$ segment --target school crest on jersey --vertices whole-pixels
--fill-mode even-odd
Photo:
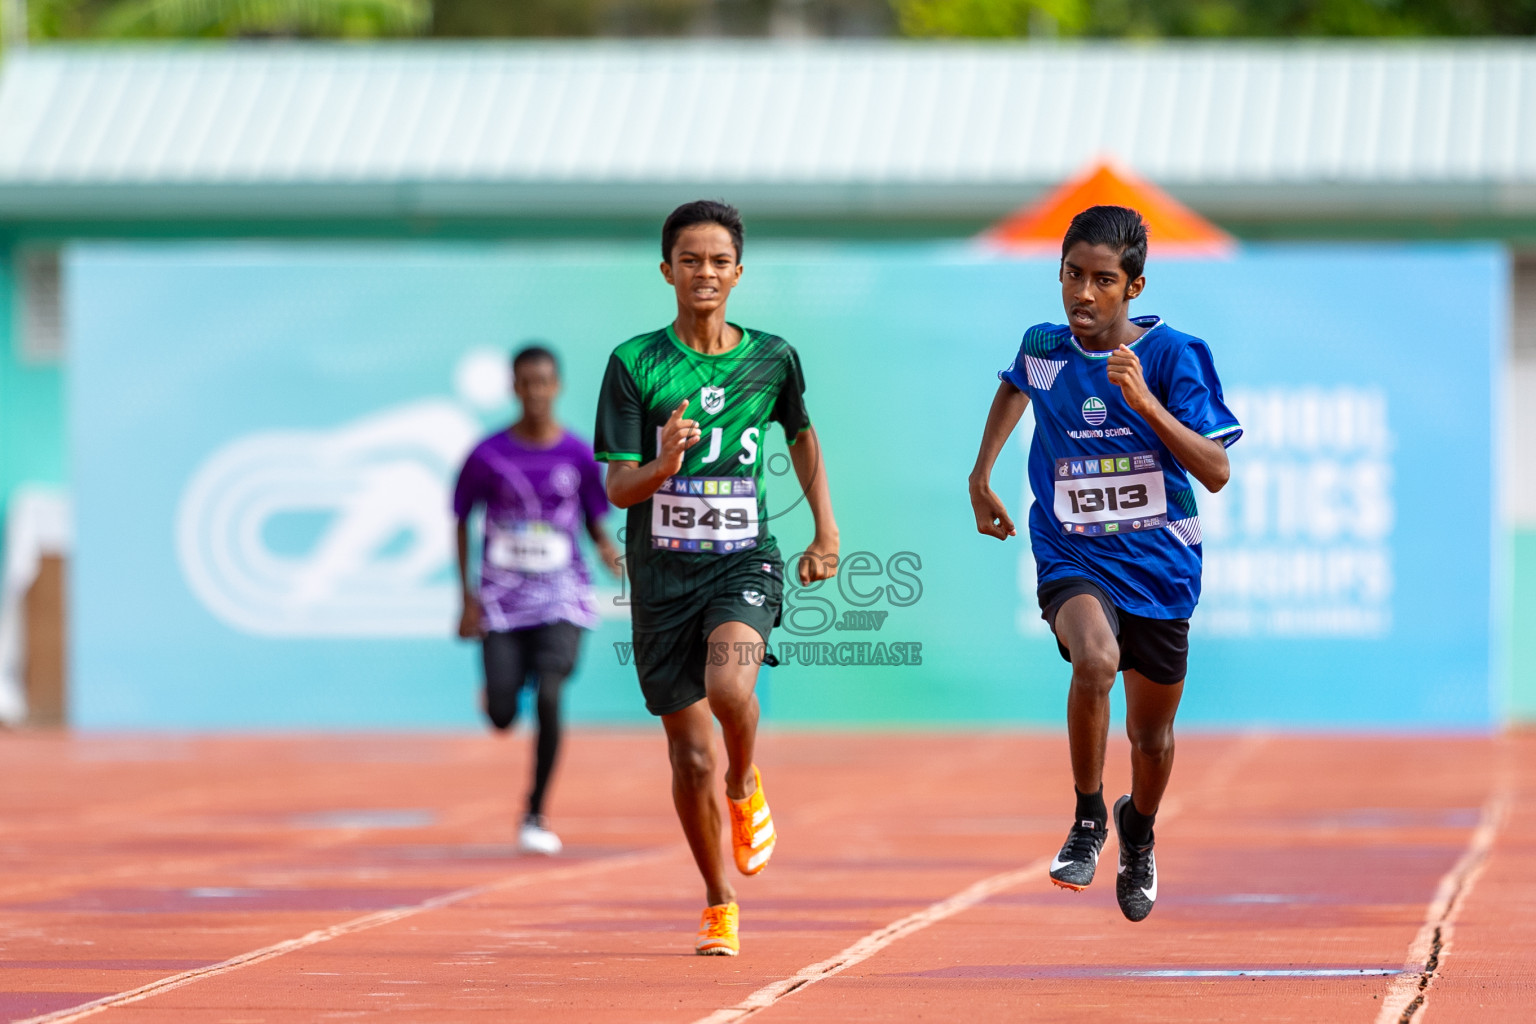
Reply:
[[[720,387],[706,385],[701,388],[701,399],[704,412],[712,415],[717,414],[723,409],[725,402],[725,389]]]

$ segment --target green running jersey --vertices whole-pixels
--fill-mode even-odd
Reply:
[[[701,440],[685,452],[681,468],[652,498],[628,508],[625,540],[628,572],[637,603],[662,603],[681,598],[727,572],[742,558],[778,562],[776,543],[768,529],[763,481],[765,433],[771,422],[780,424],[791,444],[811,424],[803,401],[804,381],[798,355],[788,343],[775,335],[743,329],[741,342],[727,353],[706,356],[682,344],[670,326],[620,344],[610,358],[598,402],[594,447],[597,460],[647,463],[657,456],[661,429],[685,397],[690,402],[683,415],[700,423]]]

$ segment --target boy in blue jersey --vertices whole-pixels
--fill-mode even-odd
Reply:
[[[1124,207],[1097,206],[1075,216],[1064,238],[1059,276],[1068,324],[1030,327],[994,398],[969,486],[978,532],[1004,540],[1016,532],[1005,506],[988,485],[994,461],[1032,399],[1036,424],[1027,467],[1034,500],[1028,518],[1041,609],[1072,669],[1067,716],[1076,801],[1075,821],[1049,872],[1053,883],[1081,891],[1092,879],[1108,827],[1102,780],[1109,716],[1109,696],[1117,671],[1124,676],[1132,766],[1132,790],[1113,805],[1120,854],[1116,897],[1126,918],[1139,922],[1152,911],[1157,891],[1153,822],[1171,772],[1174,750],[1173,724],[1186,676],[1188,620],[1200,595],[1201,531],[1190,475],[1214,493],[1229,480],[1227,448],[1242,430],[1225,403],[1208,345],[1150,316],[1130,318],[1129,305],[1143,289],[1148,230],[1138,212]]]

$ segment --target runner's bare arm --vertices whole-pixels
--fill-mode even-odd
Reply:
[[[838,567],[839,533],[833,513],[828,482],[818,436],[813,427],[808,427],[798,435],[790,449],[791,458],[802,490],[807,499],[813,516],[815,533],[812,541],[801,556],[798,567],[799,579],[803,585],[835,576]]]
[[[605,487],[609,500],[618,508],[628,508],[650,498],[665,481],[680,470],[684,453],[701,439],[701,430],[698,421],[682,418],[689,402],[686,398],[672,413],[663,428],[657,457],[645,464],[629,461],[609,461],[605,478]]]
[[[969,479],[969,491],[978,532],[1003,540],[1016,534],[1016,528],[1007,512],[1006,506],[990,487],[990,474],[997,458],[1028,405],[1029,397],[1008,381],[1001,381],[989,410],[978,455]]]
[[[620,576],[623,571],[620,554],[600,520],[588,519],[586,523],[586,530],[597,548],[599,554],[610,574],[616,577]]]
[[[461,614],[457,633],[461,638],[470,639],[478,638],[482,633],[480,604],[470,585],[468,568],[469,550],[468,523],[461,518],[457,523],[456,535],[457,549],[457,562],[461,588]]]
[[[1225,447],[1219,442],[1203,436],[1177,420],[1150,391],[1145,381],[1139,358],[1133,350],[1123,345],[1109,357],[1107,369],[1109,380],[1120,387],[1127,403],[1150,425],[1180,464],[1212,493],[1219,491],[1230,478],[1230,466]]]

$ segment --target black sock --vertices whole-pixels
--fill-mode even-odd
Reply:
[[[1122,837],[1133,846],[1144,847],[1152,842],[1153,828],[1156,814],[1144,815],[1136,808],[1133,800],[1127,800],[1121,813],[1119,825]]]
[[[1103,796],[1103,790],[1102,785],[1097,791],[1091,794],[1084,794],[1074,789],[1076,797],[1076,817],[1078,821],[1092,820],[1102,828],[1107,820],[1107,811]]]

